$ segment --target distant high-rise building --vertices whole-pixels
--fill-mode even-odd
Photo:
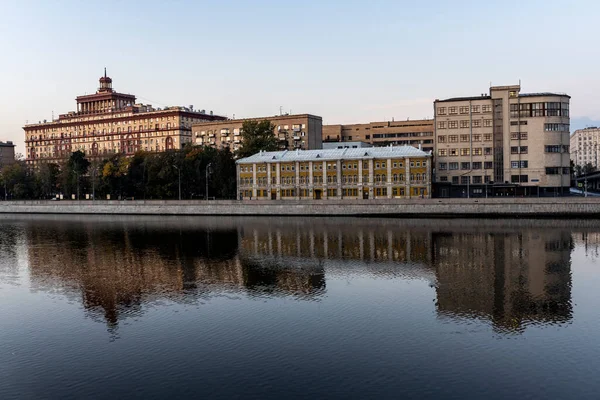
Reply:
[[[193,123],[205,121],[224,120],[224,117],[193,110],[192,106],[187,107],[175,106],[162,109],[136,103],[136,96],[114,91],[111,78],[106,76],[106,72],[99,80],[100,85],[96,93],[77,97],[77,110],[60,115],[58,119],[25,125],[26,159],[28,163],[34,165],[40,162],[55,162],[68,158],[72,152],[80,150],[90,157],[104,157],[114,154],[130,155],[140,150],[156,152],[179,148],[192,141],[191,127]]]
[[[520,93],[520,85],[491,87],[490,93],[472,97],[461,97],[435,101],[435,183],[439,197],[458,196],[465,197],[551,195],[568,194],[570,183],[569,132],[570,128],[569,108],[570,95],[554,93]]]
[[[598,166],[598,148],[600,141],[600,128],[596,127],[590,127],[588,128],[576,130],[570,138],[571,158],[575,166],[579,166],[583,167],[587,165],[591,165],[597,170]]]
[[[9,165],[15,162],[15,146],[12,141],[8,141],[4,142],[0,142],[0,168],[6,165]]]

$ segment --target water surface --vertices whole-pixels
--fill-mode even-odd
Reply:
[[[600,388],[600,319],[598,309],[600,224],[592,221],[333,219],[270,218],[1,216],[0,221],[0,399],[15,398],[386,398],[492,398],[597,399]]]

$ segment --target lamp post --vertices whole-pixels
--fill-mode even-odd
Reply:
[[[207,202],[209,198],[208,197],[209,182],[208,180],[210,172],[210,168],[212,164],[213,163],[209,163],[206,167],[205,175],[206,185],[206,189],[205,193]]]
[[[178,199],[181,200],[181,172],[180,168],[175,165],[173,165],[176,170],[177,168],[178,174]]]

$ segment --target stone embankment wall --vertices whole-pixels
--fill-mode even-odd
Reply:
[[[236,201],[201,201],[197,200],[167,201],[154,200],[114,201],[11,201],[0,202],[0,213],[51,214],[102,214],[125,215],[167,215],[286,216],[378,216],[437,217],[575,217],[600,218],[600,198],[567,198],[465,199],[366,200],[289,201],[258,201],[254,200]]]

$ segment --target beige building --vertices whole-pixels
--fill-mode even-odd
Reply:
[[[589,164],[598,169],[598,147],[600,143],[600,128],[593,127],[577,130],[570,136],[571,159],[575,166],[580,166],[582,167]]]
[[[432,155],[410,146],[394,147],[384,147],[319,150],[267,152],[261,152],[254,155],[237,161],[237,169],[238,197],[245,199],[297,200],[314,199],[378,199],[430,197],[431,189],[430,172]]]
[[[390,145],[399,146],[411,146],[420,148],[424,151],[434,151],[434,133],[433,120],[424,119],[426,120],[373,122],[365,124],[333,125],[325,125],[323,128],[323,142],[356,142],[356,141],[369,143],[375,146],[386,146]]]
[[[11,140],[6,142],[0,142],[0,168],[6,165],[13,164],[15,161],[15,146]]]
[[[275,126],[274,135],[278,138],[281,149],[300,149],[304,150],[315,149],[320,149],[322,146],[322,117],[306,114],[300,114],[298,115],[286,115],[244,119],[237,119],[199,123],[192,126],[192,132],[195,144],[222,148],[228,147],[233,151],[237,150],[240,146],[242,141],[242,126],[245,121],[256,121],[260,122],[266,120],[270,121]]]
[[[454,98],[434,101],[435,115],[435,139],[436,143],[435,172],[436,195],[441,197],[500,196],[559,195],[568,193],[570,184],[569,133],[569,96],[565,94],[545,93],[520,94],[520,86],[490,87],[490,94],[472,97]]]
[[[136,104],[134,95],[119,93],[113,90],[111,78],[106,76],[106,71],[104,76],[99,79],[100,86],[96,93],[77,97],[77,111],[66,113],[51,121],[41,121],[36,124],[29,124],[24,127],[26,139],[26,159],[28,163],[34,165],[40,162],[56,162],[68,158],[72,152],[80,150],[90,157],[105,157],[117,153],[131,155],[140,150],[155,152],[181,148],[187,143],[192,143],[192,124],[203,121],[222,120],[226,118],[195,110],[191,107],[167,107],[162,109],[142,104]]]

